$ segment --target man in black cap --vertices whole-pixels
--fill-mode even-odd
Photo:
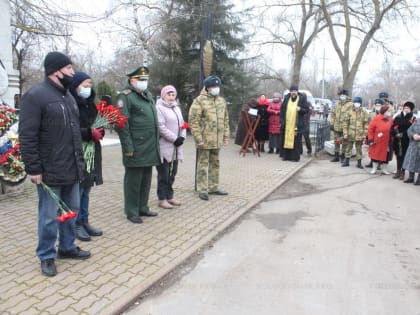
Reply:
[[[156,212],[151,211],[148,205],[149,195],[152,178],[152,168],[160,163],[159,142],[159,129],[156,109],[154,100],[152,95],[148,89],[149,71],[147,67],[141,66],[127,74],[128,78],[127,84],[117,98],[117,106],[121,109],[121,113],[127,117],[127,123],[123,129],[117,129],[120,139],[125,170],[124,181],[124,209],[127,219],[133,223],[138,224],[143,222],[140,216],[157,216]]]
[[[352,100],[347,89],[340,89],[338,93],[339,99],[331,113],[330,123],[332,132],[334,130],[334,157],[330,162],[337,162],[341,160],[343,163],[345,160],[345,155],[347,140],[343,138],[343,132],[344,122],[346,117],[351,111],[353,107]],[[340,146],[341,148],[341,155],[340,152]]]
[[[305,114],[307,114],[309,110],[307,103],[307,98],[305,94],[298,92],[298,85],[291,85],[289,92],[284,97],[280,111],[280,136],[281,134],[280,143],[281,148],[280,151],[280,156],[284,160],[295,161],[299,161],[302,150],[302,135],[305,130]]]
[[[57,216],[58,208],[56,202],[43,187],[41,183],[48,185],[70,209],[78,211],[80,205],[79,200],[79,183],[83,178],[84,164],[77,105],[73,97],[68,90],[72,82],[74,72],[70,58],[59,52],[49,52],[45,58],[44,64],[46,77],[44,82],[33,87],[22,96],[19,124],[19,132],[22,156],[29,179],[37,186],[39,200],[38,209],[38,245],[36,253],[40,260],[42,273],[47,276],[54,276],[57,272],[55,264],[55,258],[85,259],[90,257],[90,252],[82,250],[74,244],[75,237],[74,230],[74,219],[63,222],[57,222]],[[59,233],[58,242],[58,255],[55,246],[56,240]]]

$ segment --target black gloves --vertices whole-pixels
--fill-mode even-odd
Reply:
[[[174,141],[174,145],[177,147],[181,146],[183,143],[185,139],[185,138],[180,136]]]

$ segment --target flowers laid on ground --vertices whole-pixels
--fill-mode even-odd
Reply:
[[[61,222],[62,223],[67,221],[76,217],[78,213],[76,211],[72,211],[61,199],[49,186],[42,182],[41,183],[41,184],[43,188],[50,196],[56,203],[60,212],[60,213],[57,217],[57,221]]]
[[[120,128],[124,128],[127,120],[125,116],[120,113],[120,109],[102,100],[96,105],[97,111],[97,116],[94,122],[91,127],[91,129],[104,128],[113,128],[117,127]],[[94,166],[95,144],[93,140],[88,142],[83,142],[83,148],[84,158],[86,165],[86,169],[89,174]]]
[[[20,146],[18,136],[18,118],[15,109],[7,106],[2,105],[0,108],[0,179],[6,182],[16,184],[14,183],[19,183],[25,179],[26,175],[24,168],[24,164],[21,160]]]

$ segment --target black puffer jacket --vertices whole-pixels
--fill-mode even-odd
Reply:
[[[97,115],[97,111],[95,103],[94,104],[96,94],[93,88],[89,98],[85,99],[78,96],[75,89],[71,88],[70,91],[74,97],[77,103],[79,109],[80,117],[80,128],[82,140],[86,142],[92,141],[92,136],[91,127],[95,120]],[[90,187],[94,185],[94,184],[98,185],[103,184],[102,169],[102,161],[101,146],[100,142],[95,142],[95,147],[94,162],[93,167],[90,174],[85,171],[85,180],[81,184],[82,187]]]
[[[84,163],[79,123],[79,113],[77,105],[72,95],[66,90],[58,86],[47,77],[44,82],[32,88],[22,96],[19,120],[19,135],[23,160],[26,172],[31,175],[42,174],[43,182],[49,185],[68,185],[80,182],[83,178]]]

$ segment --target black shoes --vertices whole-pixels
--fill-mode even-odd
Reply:
[[[48,259],[41,261],[41,270],[42,274],[46,276],[51,277],[55,276],[57,274],[57,270],[56,268],[54,259],[50,258],[52,259]]]
[[[210,192],[209,193],[209,194],[218,195],[228,195],[228,193],[224,191],[220,190],[216,190],[218,191]]]
[[[102,230],[95,228],[91,225],[90,225],[88,221],[84,222],[83,221],[83,226],[88,235],[93,236],[102,236],[103,234]]]
[[[140,224],[144,221],[138,216],[127,216],[127,219],[133,223],[138,224]]]
[[[200,193],[199,196],[200,199],[203,200],[208,201],[209,199],[208,194],[206,193]]]
[[[82,250],[80,247],[76,247],[74,250],[70,251],[62,251],[59,249],[57,254],[57,258],[62,259],[74,259],[83,260],[89,258],[91,255],[89,251]]]
[[[89,235],[85,229],[83,224],[79,223],[75,223],[75,229],[74,227],[75,233],[76,238],[82,241],[90,241],[91,239],[90,235]]]
[[[149,209],[149,211],[142,213],[140,213],[140,216],[150,217],[154,217],[158,215],[158,213],[156,212],[150,211]]]

